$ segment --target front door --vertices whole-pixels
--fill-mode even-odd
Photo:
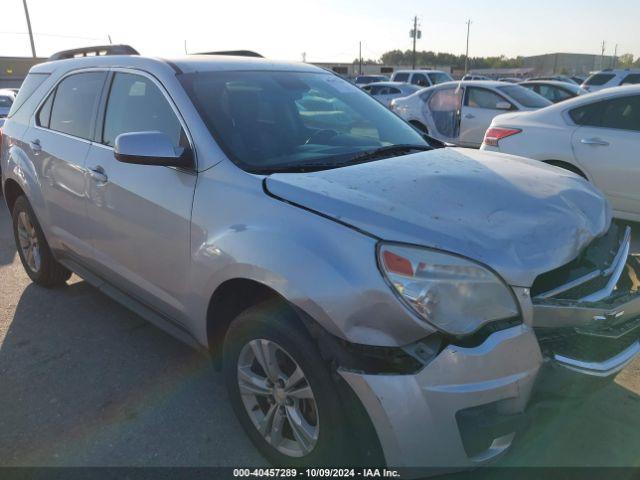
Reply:
[[[103,123],[87,158],[87,167],[92,174],[88,189],[88,217],[94,248],[94,264],[100,274],[150,307],[178,321],[184,321],[184,305],[190,256],[190,228],[191,208],[197,177],[195,172],[160,166],[126,164],[115,160],[113,149],[117,135],[133,132],[158,131],[168,134],[176,147],[189,147],[189,142],[177,112],[161,86],[151,77],[143,74],[117,71],[110,80],[109,95],[106,104]]]
[[[479,148],[483,142],[484,136],[494,117],[507,111],[512,106],[505,98],[494,92],[486,88],[478,87],[467,87],[465,94],[464,104],[462,108],[459,144],[463,146]]]

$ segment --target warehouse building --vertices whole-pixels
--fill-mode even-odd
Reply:
[[[609,68],[615,68],[617,61],[617,57],[587,54],[565,53],[553,53],[541,55],[525,57],[523,67],[532,69],[534,75],[552,75],[556,74],[575,75],[585,75],[591,72]]]
[[[20,57],[0,57],[0,88],[19,88],[30,69],[33,65],[46,61],[46,58]]]

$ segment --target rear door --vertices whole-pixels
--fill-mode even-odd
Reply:
[[[169,95],[158,81],[150,75],[138,71],[118,70],[113,72],[109,80],[108,94],[98,124],[96,135],[96,144],[91,147],[87,160],[87,167],[92,174],[88,186],[88,218],[95,250],[93,264],[100,275],[152,308],[178,321],[183,320],[188,270],[190,263],[190,228],[191,208],[197,177],[195,171],[160,166],[126,164],[115,160],[113,147],[118,134],[134,132],[158,131],[168,134],[176,147],[192,147],[184,122]]]
[[[41,187],[47,210],[48,230],[51,234],[48,239],[52,248],[59,251],[63,254],[85,260],[91,257],[90,233],[86,221],[85,185],[86,181],[86,158],[90,148],[99,101],[107,75],[107,71],[89,71],[70,75],[61,80],[37,110],[35,118],[35,125],[29,128],[24,137],[30,157],[42,180]]]
[[[466,88],[461,116],[459,144],[465,146],[479,148],[483,141],[485,133],[492,121],[494,117],[510,109],[497,107],[501,106],[510,105],[512,110],[517,108],[504,97],[489,89],[480,87],[471,86]]]
[[[640,157],[637,152],[640,141],[640,95],[634,95],[597,102],[568,112],[572,119],[580,126],[573,135],[572,141],[575,157],[592,178],[593,183],[605,193],[616,211],[640,216]]]

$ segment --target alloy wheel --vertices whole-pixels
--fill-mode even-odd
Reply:
[[[39,272],[41,265],[40,247],[36,230],[27,212],[21,211],[18,216],[17,228],[20,247],[23,254],[23,257],[29,268],[35,273]]]
[[[255,339],[243,346],[238,359],[237,377],[240,394],[245,408],[253,424],[265,440],[274,448],[283,454],[292,457],[301,457],[310,453],[317,443],[319,431],[319,419],[316,401],[310,384],[300,366],[282,347],[273,341],[262,339]]]

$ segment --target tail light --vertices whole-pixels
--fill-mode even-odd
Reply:
[[[522,129],[517,129],[496,127],[492,127],[487,130],[485,134],[483,143],[488,146],[492,146],[497,147],[500,140],[517,134],[522,132]]]

